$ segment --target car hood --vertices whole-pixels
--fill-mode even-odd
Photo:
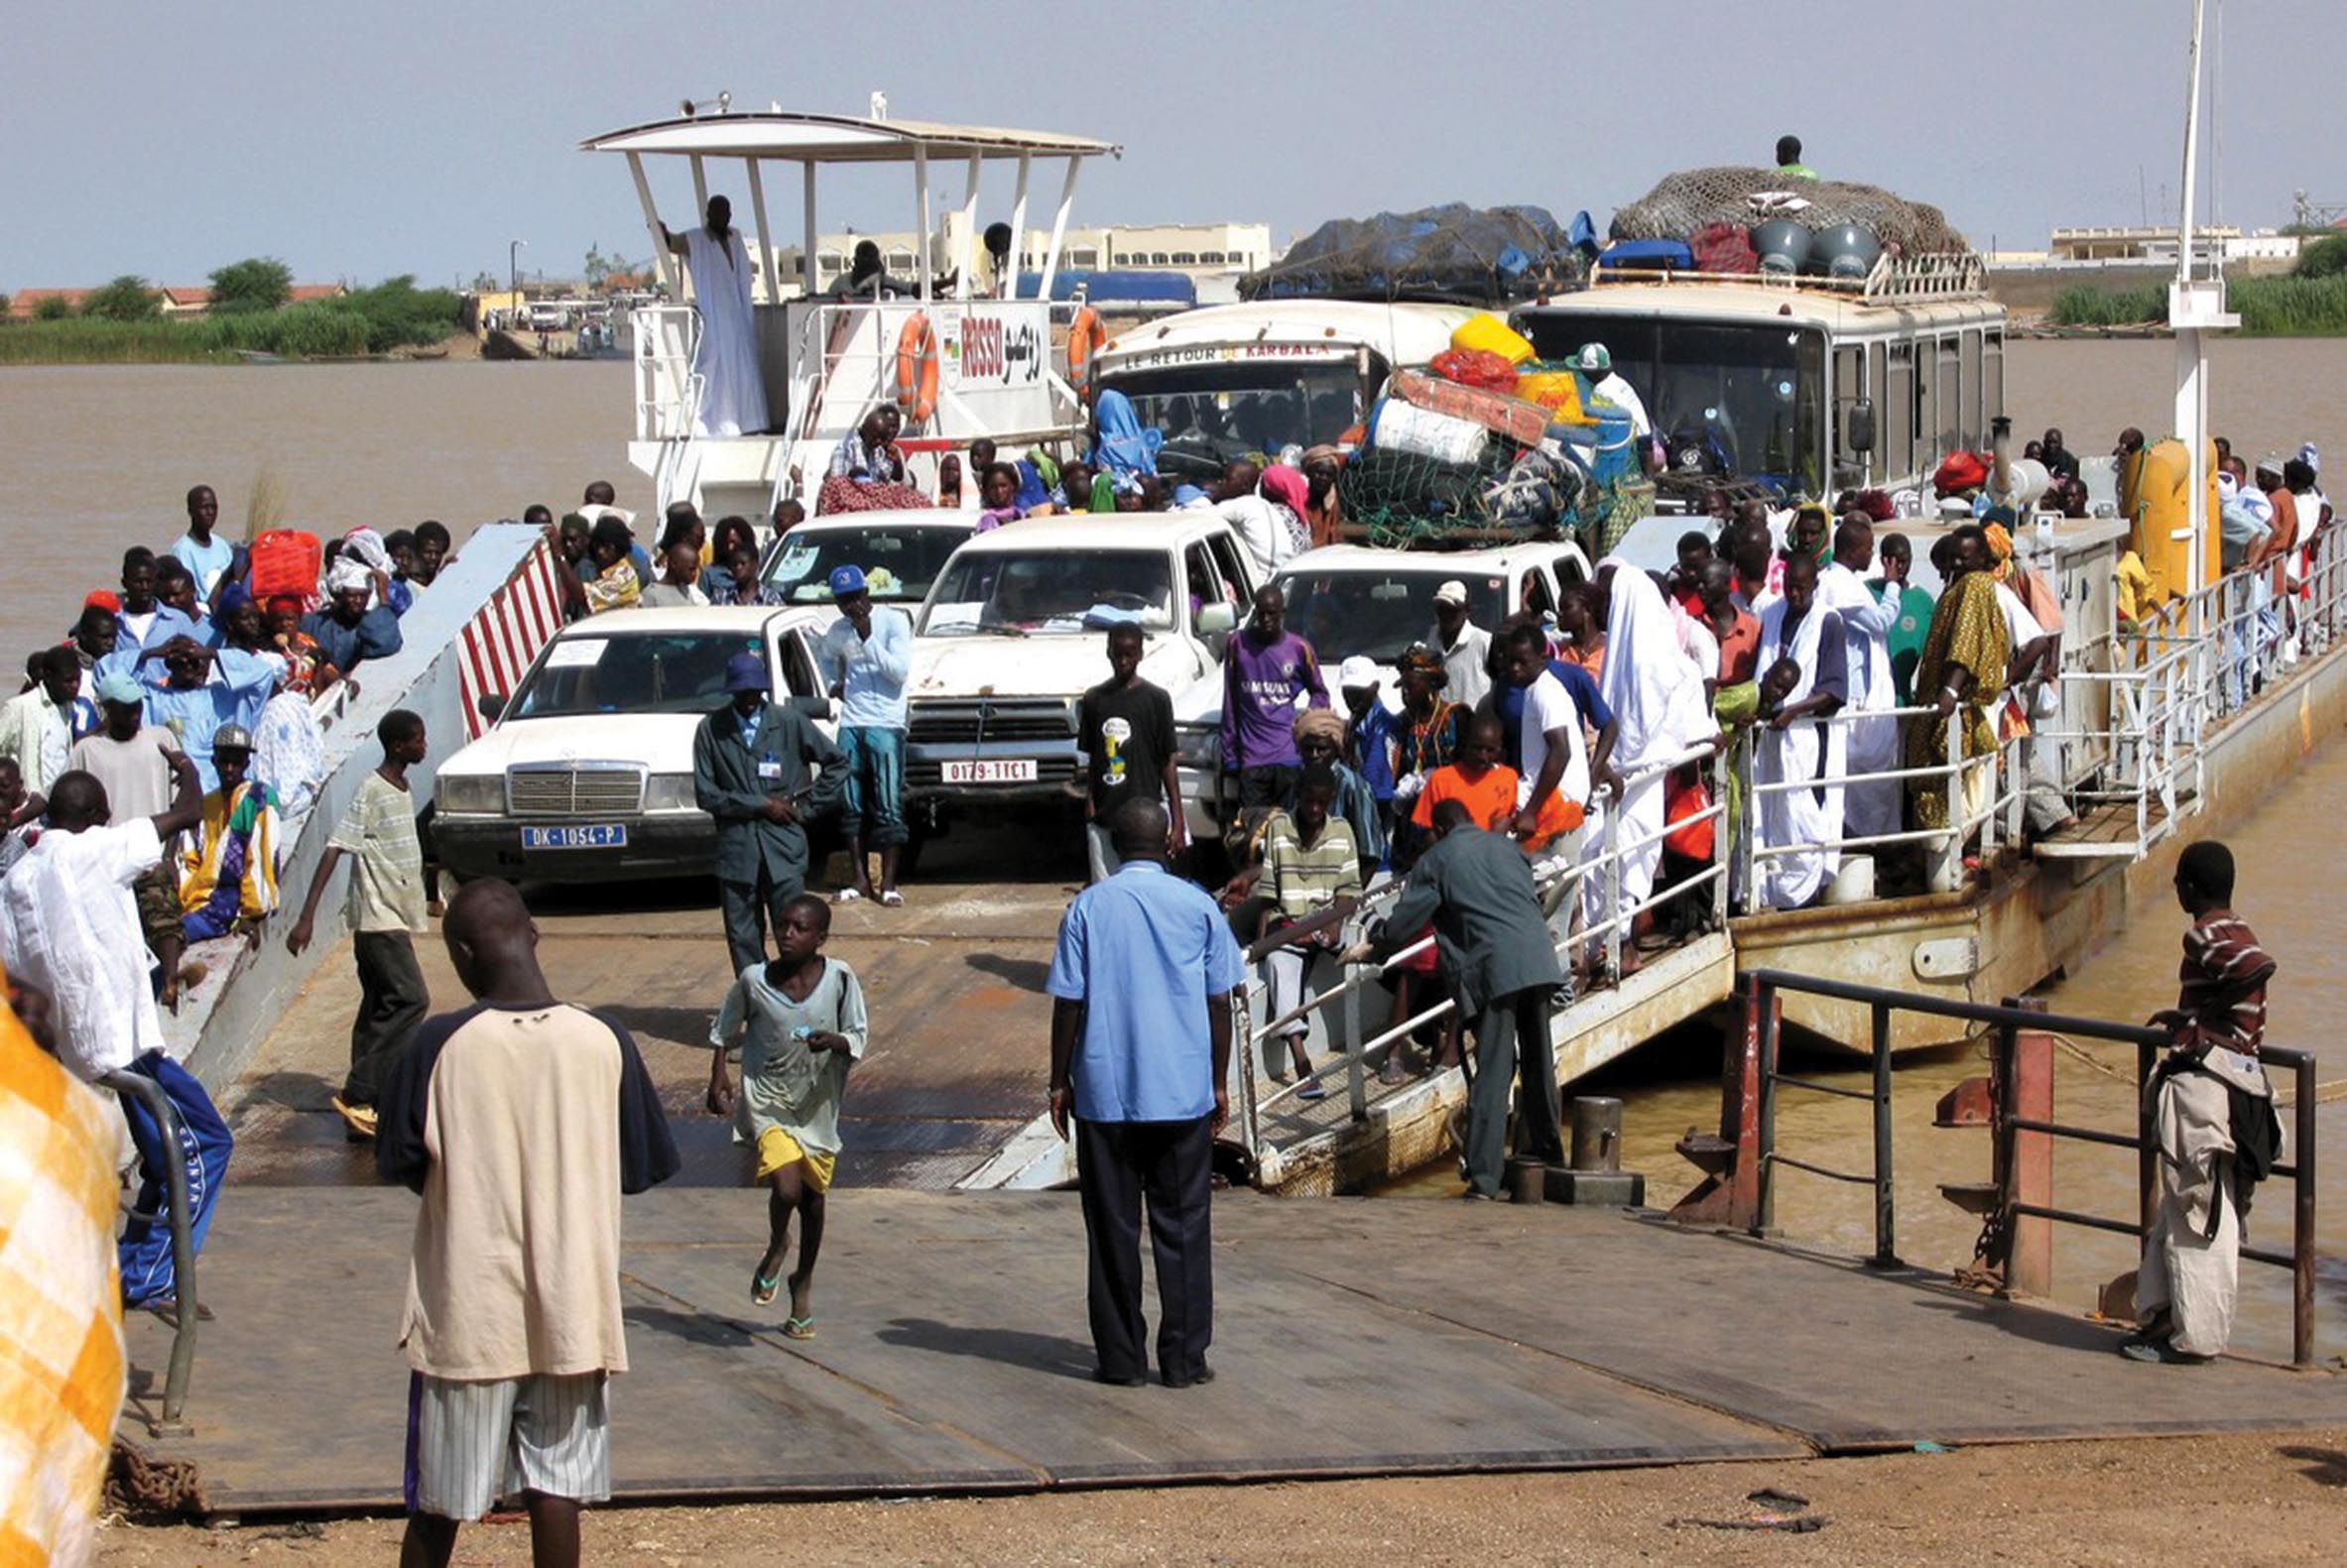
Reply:
[[[638,763],[654,774],[690,773],[692,741],[703,714],[599,714],[506,720],[456,754],[440,770],[442,775],[500,774],[515,765],[587,761]]]
[[[968,636],[917,638],[908,695],[912,699],[998,696],[1075,697],[1108,676],[1102,637],[1096,633],[1019,637]],[[1147,639],[1141,675],[1173,691],[1180,691],[1214,669],[1202,651],[1180,638],[1161,634]]]

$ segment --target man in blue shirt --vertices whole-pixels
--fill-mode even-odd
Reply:
[[[401,651],[403,639],[397,614],[387,601],[369,608],[369,579],[355,561],[347,572],[339,560],[329,581],[329,603],[304,617],[300,630],[316,643],[321,657],[339,674],[345,676],[366,660],[386,658]],[[380,585],[388,590],[387,576]]]
[[[1243,957],[1218,906],[1204,891],[1165,870],[1171,824],[1164,805],[1137,798],[1119,808],[1110,824],[1119,870],[1077,896],[1064,915],[1046,989],[1053,998],[1050,1107],[1054,1130],[1067,1139],[1072,1113],[1087,1241],[1089,1315],[1101,1382],[1134,1387],[1147,1381],[1139,1242],[1145,1195],[1157,1268],[1161,1314],[1156,1356],[1163,1383],[1176,1389],[1212,1380],[1204,1356],[1211,1339],[1210,1173],[1212,1141],[1226,1124],[1233,994],[1245,975]]]
[[[840,702],[838,744],[848,768],[841,823],[854,881],[836,896],[839,903],[875,898],[885,906],[901,906],[905,903],[897,885],[901,849],[909,836],[902,809],[905,741],[909,715],[905,687],[912,668],[913,635],[910,619],[900,609],[873,606],[863,570],[845,563],[829,573],[829,586],[842,618],[828,629],[818,645],[817,662],[832,698]],[[867,838],[880,851],[882,879],[876,896],[864,850]]]

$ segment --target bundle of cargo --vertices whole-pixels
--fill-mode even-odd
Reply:
[[[1309,298],[1447,300],[1488,305],[1578,289],[1586,280],[1585,258],[1548,211],[1532,205],[1480,209],[1453,202],[1404,213],[1381,213],[1369,219],[1328,221],[1292,246],[1280,261],[1240,280],[1239,293],[1247,301]]]
[[[1708,248],[1719,244],[1721,224],[1752,230],[1752,247],[1765,271],[1770,252],[1762,226],[1781,220],[1838,243],[1849,229],[1903,255],[1963,253],[1970,247],[1937,206],[1906,199],[1882,187],[1855,182],[1788,178],[1778,170],[1743,167],[1717,167],[1684,171],[1667,176],[1645,196],[1616,210],[1609,230],[1614,242],[1693,242],[1702,235]],[[1747,270],[1732,262],[1719,270]]]
[[[1554,427],[1562,399],[1551,371],[1520,375],[1515,366],[1531,362],[1532,346],[1495,317],[1479,316],[1460,328],[1449,351],[1434,357],[1428,372],[1401,371],[1391,377],[1366,425],[1363,443],[1339,478],[1339,495],[1352,537],[1383,546],[1477,544],[1548,536],[1576,525],[1587,474]],[[1546,404],[1519,396],[1529,382],[1548,397]],[[1566,377],[1573,418],[1579,418],[1578,394]]]

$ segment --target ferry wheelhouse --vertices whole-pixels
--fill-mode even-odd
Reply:
[[[690,500],[706,517],[736,513],[764,521],[783,500],[798,498],[811,510],[832,448],[878,405],[889,402],[905,414],[904,447],[917,483],[933,484],[938,456],[986,436],[1008,445],[1072,438],[1085,426],[1081,401],[1053,361],[1053,320],[1082,306],[1050,302],[1081,165],[1122,150],[1108,142],[1053,133],[782,111],[693,113],[684,116],[615,130],[582,142],[582,150],[626,159],[670,301],[635,308],[630,464],[653,479],[660,504]],[[719,437],[702,432],[696,356],[701,325],[682,266],[666,248],[648,161],[681,163],[690,173],[692,207],[665,224],[679,235],[702,222],[713,181],[735,173],[741,181],[726,193],[753,257],[753,317],[772,427],[763,432]],[[818,272],[820,172],[878,166],[909,168],[918,234],[935,233],[933,180],[942,171],[958,178],[961,219],[942,285],[924,244],[915,279],[885,280],[876,297],[825,298]],[[1023,295],[1016,264],[993,290],[977,288],[982,174],[1006,163],[1012,172],[1008,222],[1026,258],[1037,258],[1026,227],[1036,179],[1060,174],[1049,233],[1040,246],[1040,287]],[[803,231],[797,279],[781,276],[767,182],[796,165]]]

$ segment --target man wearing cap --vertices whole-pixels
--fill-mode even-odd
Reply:
[[[1347,710],[1346,741],[1347,759],[1376,801],[1383,839],[1390,844],[1393,834],[1397,779],[1395,763],[1399,724],[1380,698],[1381,672],[1376,663],[1364,655],[1352,655],[1341,661],[1338,677],[1339,692]]]
[[[737,974],[766,963],[765,919],[781,930],[785,905],[803,891],[809,853],[803,823],[833,808],[839,801],[846,776],[840,752],[798,710],[769,701],[770,677],[761,654],[734,655],[725,668],[730,703],[703,718],[692,743],[695,802],[716,820],[715,869],[732,971]]]
[[[1461,579],[1445,580],[1435,591],[1435,624],[1424,642],[1441,656],[1445,671],[1445,691],[1450,700],[1472,712],[1490,691],[1491,679],[1488,667],[1491,638],[1488,630],[1475,626],[1469,617],[1467,588]]]
[[[838,747],[846,763],[842,824],[853,880],[835,896],[840,904],[875,898],[884,905],[897,908],[904,902],[897,885],[900,854],[908,835],[902,808],[905,741],[909,715],[904,688],[912,667],[912,625],[901,609],[873,606],[865,573],[853,563],[834,567],[827,582],[842,618],[828,629],[817,646],[817,667],[839,709]],[[866,839],[881,852],[881,885],[876,895],[865,855]]]
[[[254,750],[253,735],[240,725],[223,725],[212,736],[212,758],[219,784],[202,798],[200,819],[191,842],[181,854],[180,897],[185,937],[190,942],[223,937],[242,928],[258,941],[260,923],[279,905],[280,819],[276,799],[268,787],[249,777]]]
[[[1593,396],[1612,404],[1631,417],[1633,437],[1642,442],[1653,435],[1653,424],[1642,399],[1629,382],[1613,370],[1609,349],[1602,342],[1582,345],[1572,363],[1572,367],[1588,379]]]
[[[94,688],[101,716],[101,729],[75,743],[68,758],[68,769],[89,774],[103,789],[113,820],[123,822],[160,816],[171,808],[174,796],[174,761],[182,751],[171,730],[146,722],[144,687],[129,673],[117,672],[100,677]],[[138,874],[129,885],[145,943],[160,965],[166,1006],[177,1001],[184,944],[176,872],[167,855]]]

